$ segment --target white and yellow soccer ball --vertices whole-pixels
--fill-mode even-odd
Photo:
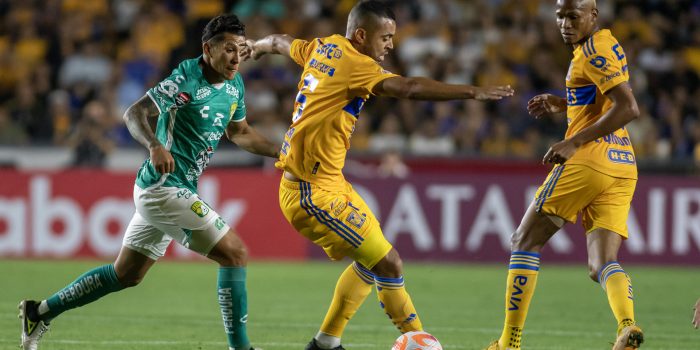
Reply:
[[[442,346],[440,343],[435,337],[428,333],[423,331],[412,331],[403,334],[397,338],[391,350],[443,350]]]

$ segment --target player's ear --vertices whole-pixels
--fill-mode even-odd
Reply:
[[[598,15],[598,10],[597,8],[593,8],[592,11],[592,15],[594,23],[597,19]]]
[[[363,44],[366,40],[367,35],[367,31],[363,28],[358,28],[354,31],[353,35],[358,43]]]

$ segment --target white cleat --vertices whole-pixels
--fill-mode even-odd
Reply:
[[[18,306],[19,310],[19,317],[21,321],[22,331],[20,348],[24,350],[37,350],[39,341],[44,334],[48,331],[49,325],[42,320],[35,322],[30,320],[27,316],[27,307],[33,307],[38,302],[31,300],[22,300]]]

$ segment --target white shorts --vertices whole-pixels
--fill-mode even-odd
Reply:
[[[206,256],[230,228],[221,217],[194,193],[188,189],[173,187],[160,187],[146,191],[135,185],[133,194],[136,211],[126,230],[122,245],[156,260],[163,256],[170,242],[174,240],[189,249]]]

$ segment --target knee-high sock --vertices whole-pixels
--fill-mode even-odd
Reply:
[[[348,322],[353,316],[362,304],[372,289],[374,282],[374,276],[371,271],[356,262],[352,262],[344,271],[338,279],[334,293],[333,299],[322,324],[320,331],[329,335],[340,338]]]
[[[246,279],[246,267],[220,267],[218,273],[218,302],[220,306],[223,319],[224,327],[230,349],[238,350],[243,349],[247,350],[250,349],[250,344],[247,334],[246,325],[248,317],[247,304]]]
[[[534,295],[540,263],[540,257],[539,253],[521,251],[511,252],[507,281],[507,285],[505,299],[505,319],[503,331],[499,341],[500,349],[520,349],[522,332],[524,326],[532,296]]]
[[[380,301],[380,305],[391,320],[394,325],[398,328],[401,333],[405,333],[411,331],[418,331],[422,330],[422,324],[418,316],[415,308],[410,297],[405,288],[403,277],[395,278],[391,278],[375,276],[375,282],[377,286],[378,297]]]
[[[606,292],[610,306],[618,324],[618,333],[625,327],[634,324],[634,309],[633,292],[631,280],[621,267],[617,261],[612,261],[603,266],[599,272],[598,277],[600,284]]]
[[[52,319],[56,317],[65,311],[85,305],[94,301],[110,293],[124,289],[117,278],[113,264],[96,267],[80,276],[74,281],[47,299],[46,303],[48,310],[40,315],[41,319],[48,323]]]

